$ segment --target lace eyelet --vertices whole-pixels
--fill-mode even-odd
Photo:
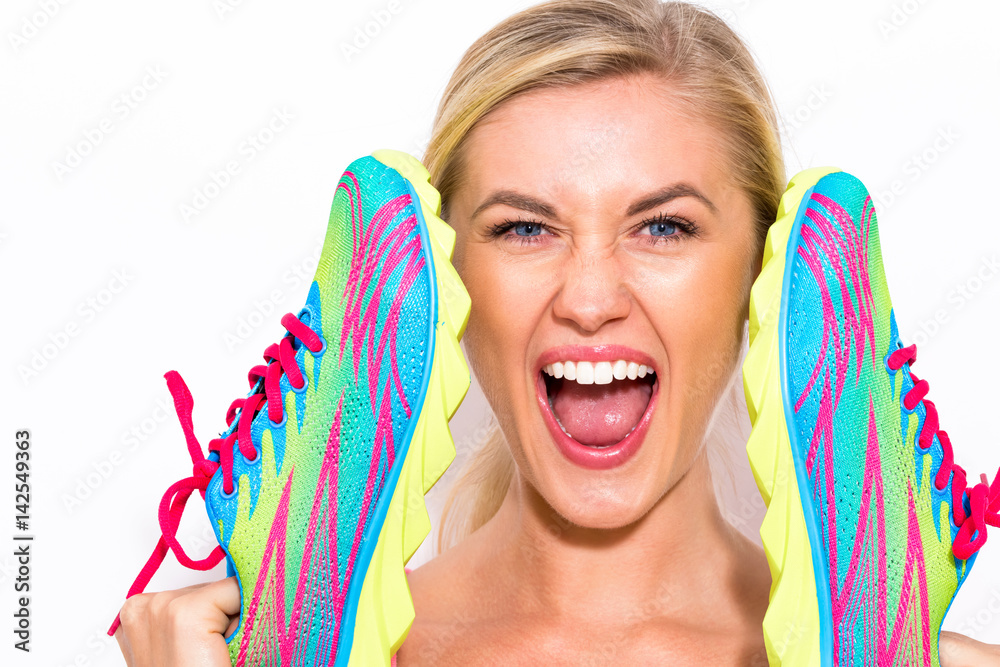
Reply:
[[[253,465],[257,463],[261,460],[261,454],[255,447],[254,451],[255,455],[253,459],[247,458],[243,453],[243,459],[247,465]]]
[[[299,312],[297,316],[300,321],[316,333],[314,329],[310,326],[317,317],[313,310],[309,305],[305,305]],[[325,339],[317,333],[317,335],[320,339],[321,343],[321,347],[318,351],[314,352],[307,347],[305,348],[315,357],[323,355],[327,348],[327,344]],[[308,320],[303,320],[303,315],[308,315]]]
[[[308,377],[304,375],[302,376],[303,384],[301,388],[297,388],[289,382],[291,386],[292,391],[298,394],[303,393],[307,388],[309,384]]]
[[[887,372],[892,377],[902,369],[893,369],[888,363],[890,357],[893,351],[890,351],[884,356],[883,361],[884,366]]]
[[[311,354],[315,357],[319,357],[323,355],[327,349],[327,342],[325,338],[321,336],[319,336],[321,343],[321,347],[318,351],[314,352],[309,350]]]
[[[912,409],[908,409],[905,404],[905,399],[901,402],[901,406],[904,413],[908,415],[912,415],[915,414],[920,404],[919,402]],[[926,451],[922,447],[920,451]],[[919,447],[919,443],[917,446]]]
[[[283,412],[282,418],[280,422],[273,422],[268,416],[268,424],[271,429],[276,429],[284,427],[287,421],[287,413]]]
[[[226,484],[223,482],[219,487],[219,495],[224,499],[230,499],[237,495],[238,491],[238,485],[234,485],[233,491],[230,493],[226,493],[224,488]]]
[[[950,472],[947,480],[943,488],[939,488],[937,484],[937,474],[933,475],[931,481],[933,490],[938,494],[945,495],[950,484],[952,483],[954,472]]]

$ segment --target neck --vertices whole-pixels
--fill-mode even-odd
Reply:
[[[483,527],[481,544],[490,545],[492,565],[509,574],[510,592],[519,608],[545,610],[546,614],[592,618],[596,612],[634,618],[637,608],[658,616],[689,612],[692,605],[714,606],[733,597],[733,578],[741,568],[760,566],[761,556],[740,559],[748,544],[721,516],[714,494],[707,459],[704,453],[665,495],[642,518],[627,526],[611,529],[599,529],[577,526],[564,519],[517,474],[497,515]]]

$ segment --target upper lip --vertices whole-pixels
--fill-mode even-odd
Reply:
[[[592,346],[578,345],[568,345],[551,348],[545,351],[536,359],[534,372],[538,373],[547,365],[555,362],[572,361],[582,361],[597,362],[604,361],[613,362],[621,359],[645,365],[658,375],[658,368],[651,356],[643,352],[627,346],[614,344],[601,344]]]

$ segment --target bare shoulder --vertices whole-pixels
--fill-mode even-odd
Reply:
[[[461,543],[409,573],[408,579],[415,610],[415,620],[397,657],[397,666],[404,667],[419,665],[447,665],[457,658],[484,646],[481,629],[490,605],[484,604],[485,590],[488,584],[473,556],[473,550]]]

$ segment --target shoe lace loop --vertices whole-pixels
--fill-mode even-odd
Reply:
[[[204,559],[191,559],[177,540],[177,532],[188,498],[197,490],[204,499],[208,484],[220,467],[223,476],[222,492],[227,495],[234,494],[233,465],[234,449],[237,445],[242,455],[252,464],[259,455],[251,440],[251,428],[253,420],[266,403],[269,418],[273,424],[281,423],[285,417],[280,385],[281,375],[287,375],[291,386],[298,391],[304,389],[306,380],[296,362],[296,351],[293,339],[300,341],[314,355],[322,352],[326,345],[319,335],[292,313],[282,316],[281,323],[289,333],[279,343],[268,346],[264,353],[264,364],[253,367],[247,376],[251,389],[263,378],[263,392],[234,400],[226,412],[227,431],[238,418],[237,428],[228,435],[210,440],[207,455],[218,454],[218,462],[207,457],[193,430],[193,397],[182,377],[175,371],[166,372],[165,377],[193,464],[193,474],[172,484],[161,499],[158,512],[161,535],[156,547],[127,593],[126,599],[143,592],[169,551],[173,552],[179,563],[193,570],[209,570],[224,559],[225,551],[219,545]],[[120,624],[120,614],[107,632],[112,637]]]
[[[929,450],[936,435],[943,449],[942,461],[934,479],[935,490],[942,491],[947,487],[949,477],[952,481],[952,511],[954,524],[960,528],[951,547],[956,558],[966,560],[975,554],[986,542],[988,525],[1000,528],[1000,470],[991,485],[984,474],[976,485],[969,489],[965,470],[955,463],[953,449],[948,434],[939,428],[939,419],[934,403],[924,399],[930,389],[927,381],[918,379],[909,368],[908,372],[914,386],[905,394],[903,404],[905,409],[912,412],[918,404],[923,403],[926,413],[918,439],[919,448]],[[915,344],[893,351],[887,359],[887,366],[896,372],[905,364],[912,366],[917,357]]]

